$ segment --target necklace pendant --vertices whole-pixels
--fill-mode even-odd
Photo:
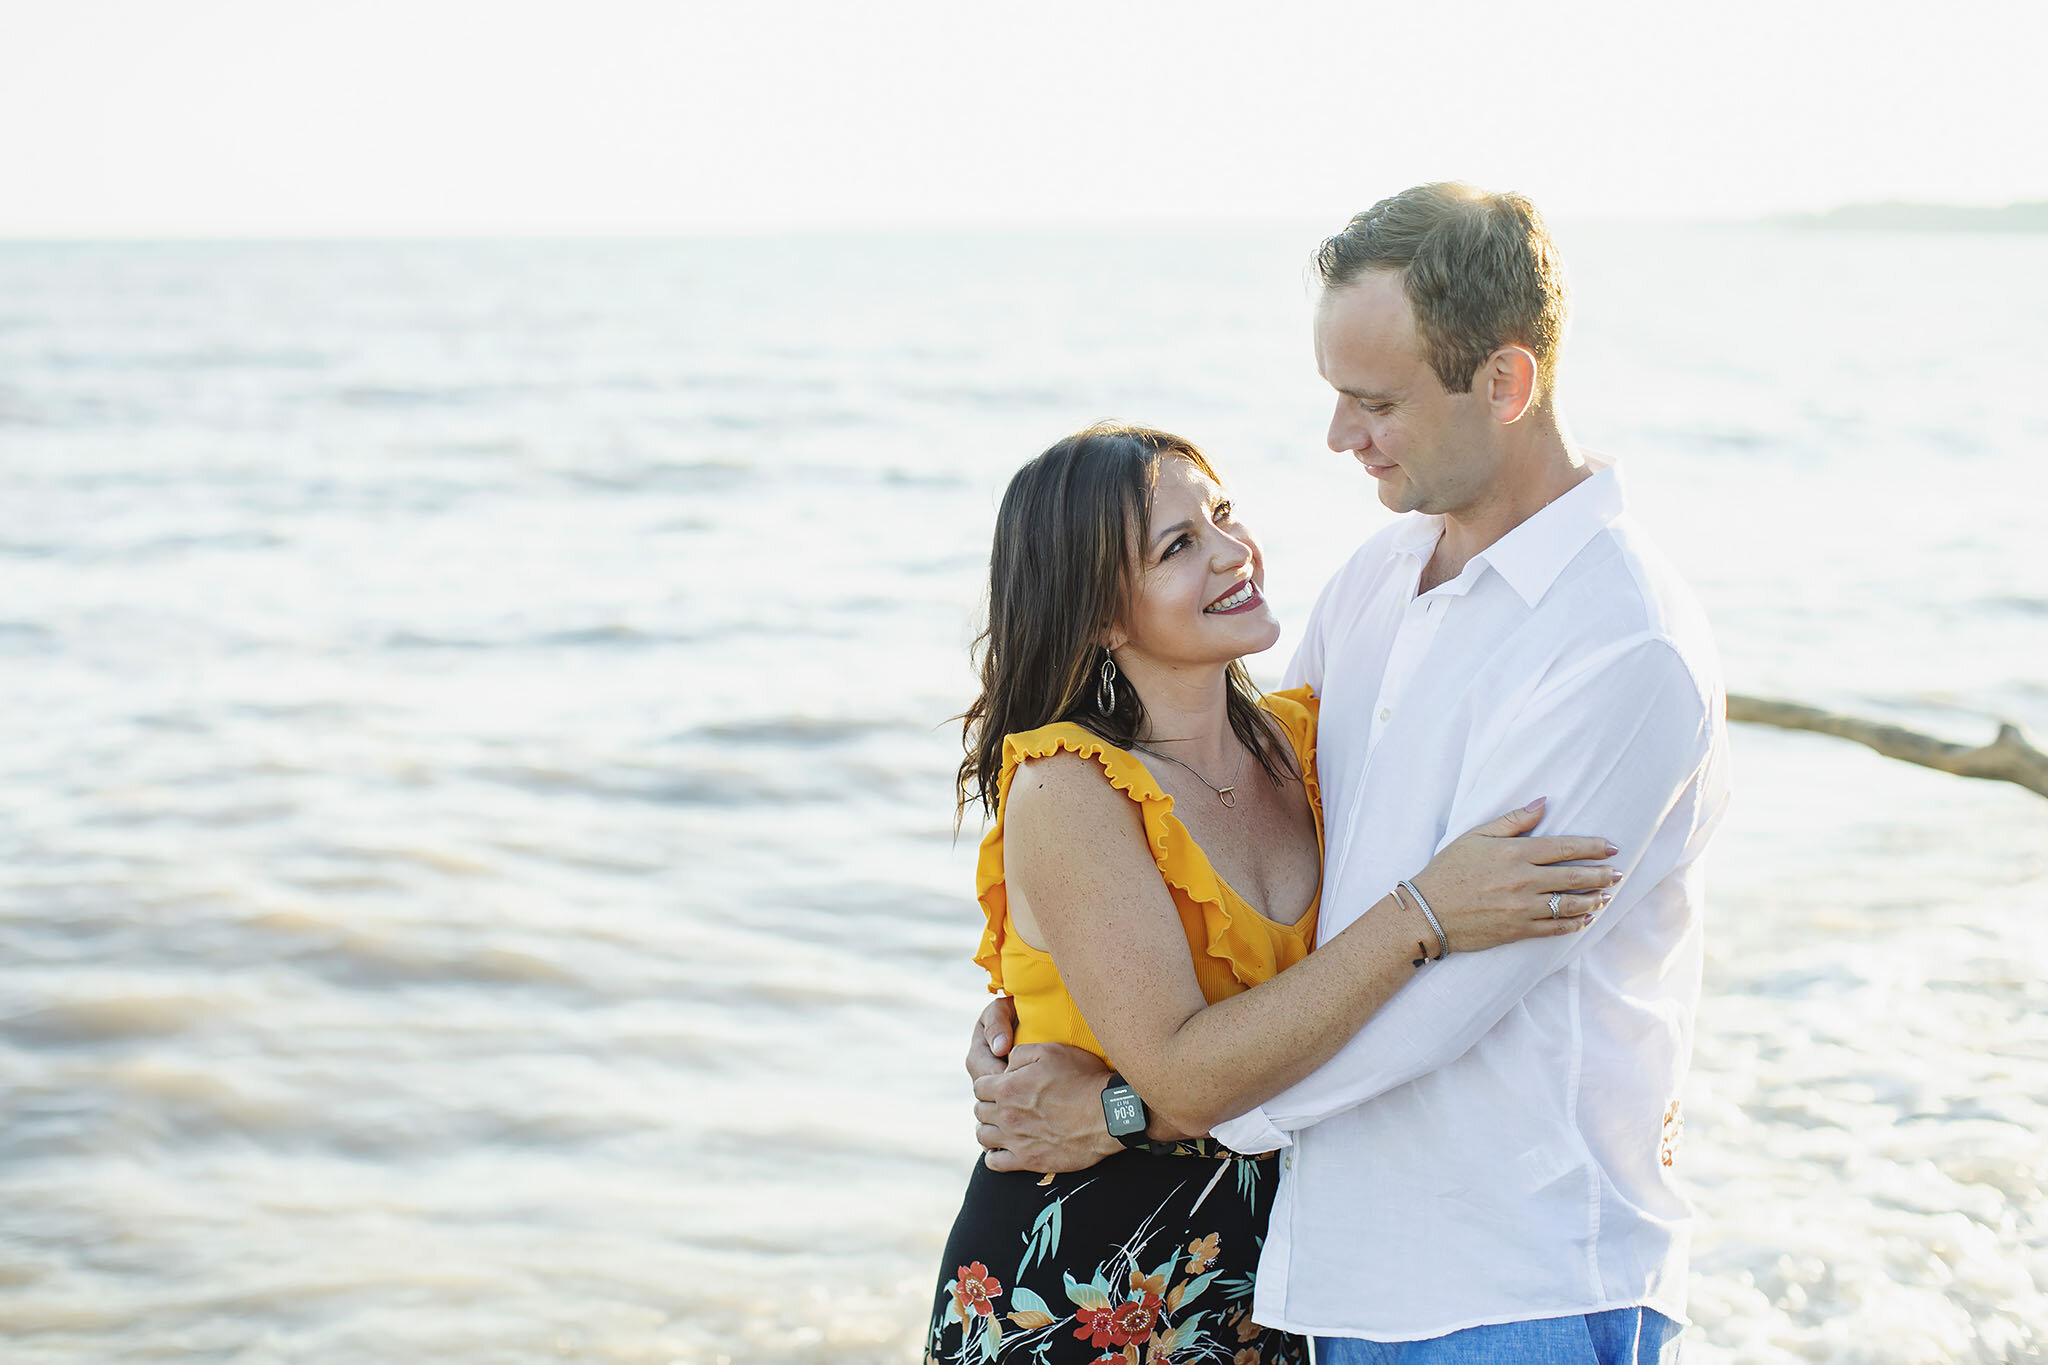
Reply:
[[[1234,809],[1235,805],[1234,786],[1217,789],[1216,794],[1223,805],[1227,808]]]

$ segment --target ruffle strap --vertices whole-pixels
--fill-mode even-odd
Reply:
[[[1201,912],[1207,955],[1227,965],[1235,979],[1247,987],[1271,978],[1280,968],[1271,935],[1245,922],[1207,857],[1173,813],[1174,801],[1136,757],[1073,723],[1063,722],[1006,737],[998,783],[998,818],[982,841],[977,872],[977,897],[985,916],[984,932],[974,960],[989,973],[991,993],[1004,989],[1001,954],[1007,919],[1007,892],[1004,882],[1003,817],[1010,785],[1021,762],[1066,751],[1097,760],[1111,784],[1138,803],[1150,851],[1163,879]],[[1320,801],[1312,783],[1316,704],[1307,687],[1266,697],[1266,707],[1287,733],[1304,766],[1320,831]]]

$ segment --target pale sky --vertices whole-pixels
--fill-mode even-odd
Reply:
[[[735,0],[722,4],[615,0],[0,0],[0,236],[707,232],[816,227],[1337,219],[1406,184],[1449,177],[1531,193],[1551,217],[1738,217],[1891,197],[1983,203],[2048,197],[2048,8],[2036,0],[1652,3],[1208,3]]]

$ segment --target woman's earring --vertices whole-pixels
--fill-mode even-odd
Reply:
[[[1105,717],[1111,716],[1114,712],[1116,704],[1116,694],[1114,684],[1117,672],[1113,659],[1106,655],[1099,671],[1095,700],[1098,712]]]

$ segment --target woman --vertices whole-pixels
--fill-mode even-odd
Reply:
[[[1069,1042],[1113,1063],[1163,1124],[1189,1135],[1255,1106],[1319,1066],[1429,959],[1582,928],[1604,901],[1611,870],[1563,863],[1587,855],[1587,839],[1513,839],[1539,817],[1519,811],[1463,836],[1311,956],[1322,860],[1314,761],[1316,703],[1305,690],[1257,698],[1239,658],[1274,645],[1280,629],[1261,593],[1263,561],[1201,452],[1180,438],[1142,428],[1099,426],[1055,444],[1013,477],[997,520],[980,696],[968,710],[958,798],[994,812],[976,882],[988,923],[977,959],[1017,1005],[1017,1042]],[[936,1361],[1306,1361],[1306,1342],[1249,1321],[1252,1278],[1276,1179],[1272,1162],[1234,1155],[1201,1137],[1125,1151],[1079,1173],[1050,1176],[976,1168],[946,1251],[926,1352]],[[1560,892],[1573,913],[1553,918],[1541,905]]]

